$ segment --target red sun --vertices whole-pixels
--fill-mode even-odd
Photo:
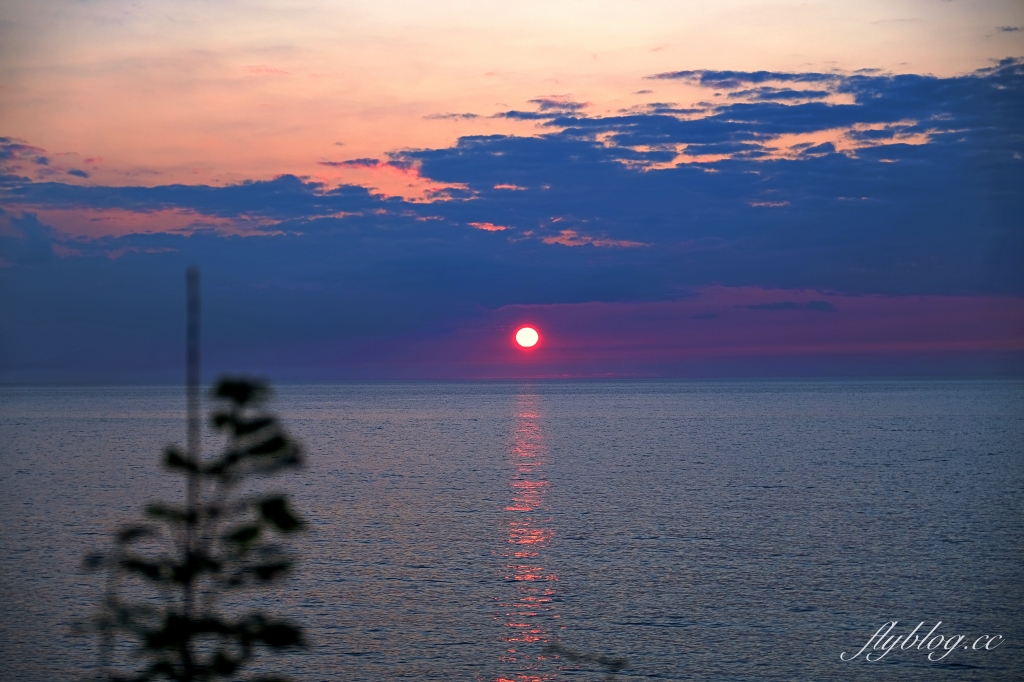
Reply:
[[[540,339],[538,332],[533,327],[522,327],[515,333],[515,340],[518,345],[523,348],[531,348],[537,345]]]

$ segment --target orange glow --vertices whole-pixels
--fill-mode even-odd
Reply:
[[[516,342],[520,347],[529,348],[536,346],[540,339],[539,334],[533,327],[522,327],[516,332],[515,337]]]
[[[512,473],[510,484],[512,501],[504,510],[509,513],[507,542],[503,555],[506,559],[504,580],[515,585],[515,597],[502,604],[501,624],[508,629],[502,639],[509,644],[508,653],[516,654],[519,643],[551,642],[555,638],[549,619],[556,618],[553,586],[559,577],[543,566],[544,550],[553,538],[553,530],[547,525],[550,521],[544,513],[544,494],[549,484],[542,474],[547,449],[539,421],[541,416],[536,395],[521,395],[516,400],[515,421],[509,451]],[[519,653],[515,656],[502,655],[498,658],[506,667],[504,676],[496,675],[497,680],[547,680],[556,678],[557,674],[541,673],[543,655]]]
[[[951,76],[988,65],[991,58],[1020,53],[1020,33],[992,31],[993,26],[1019,25],[1019,3],[767,3],[751,0],[687,3],[665,0],[631,3],[594,0],[582,14],[572,3],[528,2],[427,3],[393,0],[371,3],[185,3],[170,13],[159,3],[66,3],[44,0],[4,4],[0,43],[5,46],[3,96],[5,132],[51,152],[78,152],[85,160],[103,157],[88,181],[119,185],[193,183],[225,184],[289,173],[330,182],[349,182],[345,172],[322,164],[362,158],[384,159],[395,150],[445,147],[468,135],[536,135],[546,130],[536,121],[493,117],[497,113],[531,108],[535,97],[585,104],[588,115],[603,116],[668,101],[685,108],[710,98],[706,91],[690,83],[646,80],[647,75],[689,68],[786,71],[851,71],[869,66],[891,71]],[[419,194],[419,185],[381,168],[368,183],[387,195]],[[513,192],[520,187],[509,177],[495,182],[497,188]]]
[[[460,183],[443,183],[424,177],[418,164],[409,165],[388,163],[373,159],[358,159],[349,161],[323,160],[318,162],[320,168],[310,177],[331,187],[346,184],[360,185],[385,198],[398,197],[415,202],[443,199],[443,191],[451,189],[468,190],[467,186]]]

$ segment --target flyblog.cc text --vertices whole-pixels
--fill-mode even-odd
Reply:
[[[990,651],[1003,644],[1003,637],[999,635],[982,635],[974,637],[967,635],[944,635],[938,632],[943,621],[938,621],[925,635],[919,635],[926,627],[924,621],[920,622],[908,634],[896,634],[892,632],[899,621],[889,621],[881,626],[856,653],[842,652],[839,657],[844,661],[852,661],[863,655],[865,661],[876,662],[881,660],[898,647],[900,651],[911,650],[928,652],[927,657],[930,661],[941,661],[955,650]]]

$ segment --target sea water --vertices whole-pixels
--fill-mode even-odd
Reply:
[[[260,671],[285,673],[295,680],[603,680],[601,664],[566,652],[628,659],[618,680],[1016,680],[1024,673],[1024,530],[1024,382],[1007,380],[753,381],[454,383],[277,386],[272,407],[305,448],[306,467],[275,481],[309,522],[295,544],[300,559],[292,576],[261,605],[303,624],[308,646],[304,653],[260,659]],[[163,446],[184,440],[184,391],[177,387],[7,387],[0,389],[0,583],[3,599],[0,639],[3,679],[48,682],[77,679],[96,671],[96,642],[74,628],[92,614],[101,592],[100,577],[80,570],[82,555],[107,545],[113,528],[136,519],[147,500],[181,498],[180,480],[158,467]]]

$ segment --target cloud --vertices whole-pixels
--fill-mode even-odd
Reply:
[[[744,307],[751,309],[760,310],[789,310],[798,309],[804,307],[799,304],[791,301],[785,301],[787,302],[751,304]]]
[[[557,118],[561,115],[561,112],[550,113],[532,112],[519,111],[514,110],[494,114],[493,118],[504,118],[518,120],[549,120]]]
[[[333,167],[358,168],[371,168],[380,166],[381,162],[377,159],[373,158],[358,158],[342,161],[322,161],[318,163],[321,165]]]
[[[347,185],[328,190],[322,183],[304,181],[292,175],[284,175],[269,181],[253,181],[222,187],[199,185],[172,185],[152,187],[77,186],[53,182],[12,182],[3,191],[3,202],[9,205],[46,207],[52,209],[73,209],[94,210],[117,209],[144,213],[170,209],[186,209],[200,214],[226,218],[249,217],[263,217],[277,221],[380,209],[401,203],[381,199],[362,187]]]
[[[479,115],[474,113],[444,113],[442,114],[431,114],[424,116],[424,119],[431,120],[470,120],[479,118]]]
[[[1000,26],[996,29],[1001,32],[1019,32],[1023,30],[1021,27],[1013,26]]]
[[[528,102],[537,106],[537,111],[532,112],[513,110],[494,114],[492,118],[502,118],[518,120],[552,120],[563,116],[577,113],[588,107],[589,103],[577,102],[567,95],[557,95],[532,99]]]
[[[54,252],[48,229],[32,214],[16,216],[0,208],[0,267],[12,267],[16,265],[33,265],[43,263],[53,258]]]
[[[808,302],[805,306],[806,309],[819,311],[820,312],[836,312],[837,310],[833,304],[827,301],[817,300],[813,300]]]
[[[788,310],[809,310],[821,312],[836,312],[837,310],[833,304],[827,301],[821,300],[812,300],[805,303],[799,303],[790,301],[750,304],[745,305],[744,307],[752,310],[769,310],[773,311]]]
[[[325,167],[407,174],[429,188],[420,201],[384,196],[358,185],[333,186],[289,175],[225,186],[181,185],[126,187],[72,184],[68,169],[41,181],[36,173],[58,169],[62,156],[11,138],[0,140],[0,201],[4,205],[0,278],[1,341],[19,367],[52,367],[75,352],[59,335],[81,339],[84,357],[143,362],[133,348],[164,348],[176,364],[177,326],[181,271],[198,262],[211,289],[211,347],[223,349],[222,359],[271,357],[282,349],[315,343],[324,357],[343,353],[370,338],[422,338],[514,306],[653,306],[684,299],[709,286],[769,292],[712,309],[679,307],[690,324],[713,325],[742,314],[751,319],[843,320],[857,300],[926,297],[1024,297],[1024,139],[1024,67],[1013,59],[974,73],[947,79],[906,73],[798,74],[689,71],[671,76],[710,86],[756,91],[796,82],[844,96],[842,105],[785,96],[769,101],[735,101],[687,114],[652,108],[613,115],[588,115],[584,106],[567,98],[537,98],[538,134],[466,136],[451,146],[397,151],[387,159],[324,160]],[[88,225],[116,224],[126,229],[88,232]],[[73,217],[82,228],[75,232],[63,229]]]
[[[541,241],[546,244],[556,244],[569,247],[585,246],[630,248],[647,246],[651,246],[645,243],[626,240],[620,240],[604,238],[597,238],[586,235],[582,235],[571,229],[562,229],[557,235],[541,237]]]
[[[655,74],[646,78],[658,80],[681,80],[705,86],[728,89],[739,87],[746,84],[756,84],[774,82],[822,83],[835,82],[841,78],[836,74],[810,73],[795,73],[760,71],[756,72],[723,71],[703,70],[685,70]]]
[[[682,108],[678,107],[673,103],[668,103],[657,102],[653,103],[649,103],[638,108],[641,111],[645,113],[658,114],[695,114],[704,113],[707,109],[699,108]],[[620,113],[633,113],[633,111],[624,111]]]
[[[749,152],[764,151],[764,146],[756,142],[729,141],[708,144],[692,143],[687,144],[684,153],[690,155],[735,155]]]
[[[984,367],[988,373],[1009,359],[1009,367],[1021,366],[1007,356],[1024,350],[1019,321],[1024,310],[1024,299],[1014,298],[835,296],[811,302],[843,309],[842,315],[802,315],[799,303],[794,314],[764,314],[757,304],[781,293],[757,289],[708,286],[678,300],[635,303],[592,303],[557,305],[519,305],[503,307],[452,329],[421,339],[416,349],[400,342],[382,350],[375,360],[385,372],[388,358],[413,353],[424,371],[430,372],[430,363],[457,366],[463,377],[514,378],[537,376],[664,376],[838,374],[914,373],[944,363],[966,374]],[[544,344],[527,364],[506,340],[523,320],[529,320],[542,330]],[[789,291],[799,297],[807,292]]]
[[[15,138],[7,137],[0,137],[0,172],[7,174],[15,174],[29,172],[32,166],[48,166],[50,162],[44,149],[27,144]]]
[[[536,104],[541,112],[549,111],[568,112],[574,112],[579,111],[589,106],[589,103],[582,103],[574,101],[571,97],[567,96],[554,96],[538,98],[529,100],[530,103]]]
[[[757,88],[730,92],[728,98],[748,98],[761,101],[786,100],[807,99],[815,99],[827,97],[833,93],[823,90],[796,90],[787,88],[783,89],[768,87]]]
[[[836,148],[834,144],[830,142],[826,142],[821,144],[808,146],[802,149],[801,153],[805,155],[821,154],[836,153]]]

